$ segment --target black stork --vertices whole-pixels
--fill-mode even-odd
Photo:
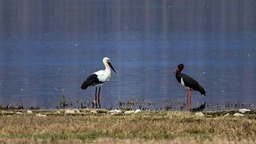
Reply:
[[[104,82],[109,81],[109,80],[111,77],[111,68],[116,74],[116,72],[111,63],[110,64],[110,59],[108,57],[104,57],[106,58],[103,58],[103,63],[105,66],[105,70],[100,70],[95,72],[88,76],[86,80],[82,83],[81,88],[85,90],[87,87],[91,86],[95,86],[95,97],[93,105],[93,107],[95,106],[97,108],[101,108],[100,101],[100,94],[101,86],[102,86]],[[99,88],[97,92],[97,90],[98,86]]]
[[[206,93],[204,88],[195,80],[191,77],[183,73],[180,72],[183,70],[184,66],[183,64],[179,64],[173,73],[174,75],[175,73],[176,78],[179,83],[185,87],[186,91],[186,102],[187,110],[192,107],[192,99],[191,101],[192,95],[192,90],[195,91],[197,91],[201,93],[201,95],[205,96],[205,92]]]

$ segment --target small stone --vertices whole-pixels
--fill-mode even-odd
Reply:
[[[132,110],[131,110],[129,111],[125,111],[124,114],[132,114],[136,112]]]
[[[235,113],[234,116],[238,117],[243,116],[245,115],[240,113]]]
[[[244,113],[249,112],[251,110],[249,109],[239,109],[239,112]]]
[[[134,113],[140,113],[142,111],[140,109],[136,109]]]
[[[81,112],[77,109],[68,109],[67,111],[66,109],[64,113],[67,114],[72,114],[79,113]]]
[[[24,114],[21,112],[16,112],[16,114],[20,115]]]
[[[89,113],[93,114],[97,114],[97,111],[95,110],[93,110]]]
[[[226,117],[230,115],[229,113],[228,113],[223,116]]]
[[[116,110],[118,109],[115,110],[114,109],[115,113],[119,114],[123,112],[120,110]]]
[[[196,114],[195,112],[195,116],[198,116],[203,117],[205,115],[201,112],[197,112]]]
[[[35,117],[47,117],[47,115],[44,115],[39,113],[35,115],[37,116]]]
[[[27,114],[33,114],[33,113],[30,109],[29,111],[28,109]]]

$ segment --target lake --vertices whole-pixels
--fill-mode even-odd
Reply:
[[[8,104],[15,105],[23,105],[27,107],[56,108],[64,95],[70,107],[79,107],[81,102],[88,103],[93,99],[95,89],[93,87],[81,91],[80,86],[87,76],[96,71],[104,68],[102,60],[105,56],[109,57],[116,71],[110,80],[104,84],[101,90],[101,103],[104,108],[116,108],[118,102],[123,101],[137,100],[143,103],[155,103],[157,108],[176,103],[185,102],[185,89],[177,81],[172,73],[178,64],[183,63],[185,67],[183,72],[193,77],[206,89],[206,97],[202,97],[198,92],[193,92],[193,103],[195,107],[205,102],[219,110],[218,104],[249,104],[254,106],[256,102],[256,73],[256,40],[256,8],[256,1],[250,0],[245,1],[237,0],[117,0],[18,0],[0,0],[0,104],[4,106]]]

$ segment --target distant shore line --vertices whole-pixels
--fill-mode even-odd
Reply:
[[[124,110],[133,110],[137,109],[146,110],[162,111],[160,110],[171,111],[186,111],[185,106],[185,104],[179,103],[170,103],[162,107],[158,107],[154,104],[150,104],[154,106],[149,106],[149,104],[141,104],[143,103],[137,104],[133,103],[129,103],[125,102],[127,103],[121,103],[117,104],[117,106],[113,107],[105,108],[102,109],[111,110],[115,109]],[[191,110],[194,109],[195,111],[193,112],[202,111],[219,111],[236,110],[245,108],[248,109],[252,110],[256,110],[256,104],[237,103],[213,104],[208,104],[204,103],[200,105],[191,109]],[[62,109],[91,109],[91,107],[90,106],[78,107],[69,107],[71,106],[61,107],[57,106],[52,108],[42,108],[38,106],[32,107],[26,107],[22,105],[13,105],[10,104],[6,105],[0,105],[0,110],[43,110]]]

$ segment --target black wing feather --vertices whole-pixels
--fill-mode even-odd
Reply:
[[[191,77],[185,74],[182,74],[183,82],[184,80],[185,86],[186,86],[190,88],[195,91],[199,91],[202,95],[205,95],[205,91],[203,87],[195,80]]]
[[[88,76],[86,80],[82,83],[81,88],[81,89],[85,89],[89,86],[93,86],[104,82],[100,82],[99,79],[98,79],[96,74],[90,74],[92,75]]]

